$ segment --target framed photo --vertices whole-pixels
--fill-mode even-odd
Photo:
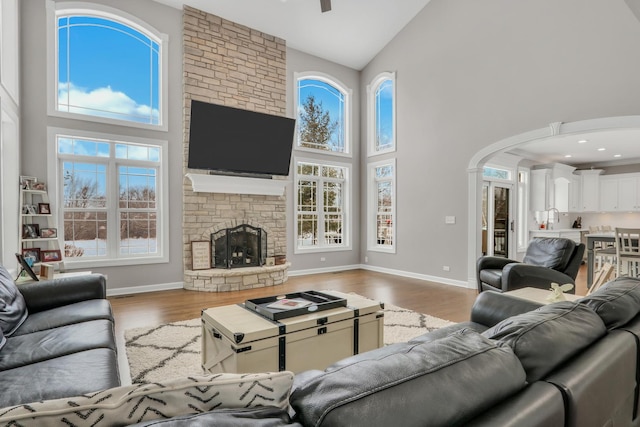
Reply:
[[[38,203],[38,214],[43,215],[47,215],[51,214],[50,204],[48,203]]]
[[[22,208],[22,213],[28,215],[37,215],[38,213],[35,205],[23,205]]]
[[[191,241],[192,257],[192,270],[202,270],[211,268],[211,241]]]
[[[46,191],[46,185],[44,182],[40,182],[36,181],[31,183],[31,189],[33,190]]]
[[[41,253],[42,258],[42,262],[52,262],[61,261],[62,259],[61,251],[59,250],[42,250]]]
[[[39,225],[37,224],[23,224],[22,227],[22,238],[25,239],[33,239],[38,238],[40,237],[39,232]]]
[[[31,189],[32,186],[35,181],[36,183],[37,178],[36,177],[28,176],[20,176],[20,185],[22,189]]]
[[[19,278],[23,271],[27,273],[34,281],[39,281],[39,280],[35,273],[32,269],[31,267],[25,259],[22,254],[16,253],[16,257],[19,263],[21,268],[17,278],[16,277],[16,281]]]
[[[24,248],[26,249],[22,249],[22,255],[25,259],[28,264],[32,265],[41,261],[41,250],[38,248]]]
[[[57,238],[57,229],[55,228],[41,228],[40,231],[40,237],[43,238]]]

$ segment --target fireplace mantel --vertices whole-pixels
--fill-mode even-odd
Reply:
[[[285,188],[289,181],[285,179],[266,179],[217,175],[199,174],[189,173],[184,175],[191,180],[193,191],[203,193],[218,193],[241,194],[259,195],[282,196],[284,195]]]

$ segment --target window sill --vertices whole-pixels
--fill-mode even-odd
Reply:
[[[352,251],[352,246],[342,246],[340,247],[319,247],[307,248],[301,249],[303,248],[298,248],[294,249],[294,254],[298,255],[331,252]]]

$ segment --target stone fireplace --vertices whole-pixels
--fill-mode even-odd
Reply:
[[[192,270],[191,241],[211,241],[213,234],[245,224],[263,230],[268,237],[261,245],[261,258],[287,256],[285,178],[263,179],[209,175],[205,171],[187,169],[191,99],[282,116],[286,115],[286,44],[283,40],[185,5],[183,9],[183,83],[184,87],[183,166],[185,177],[183,185],[183,247],[184,287],[188,289],[215,292],[238,290],[277,285],[286,281],[289,263],[271,266],[263,265],[240,268],[217,267],[206,270]],[[216,246],[212,241],[212,252]]]

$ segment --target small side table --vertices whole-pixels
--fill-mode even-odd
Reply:
[[[549,304],[552,303],[546,299],[551,295],[551,291],[543,289],[530,287],[526,287],[512,291],[504,292],[507,294],[528,300],[543,304]],[[577,295],[564,293],[565,300],[570,301],[574,301],[584,297]]]

